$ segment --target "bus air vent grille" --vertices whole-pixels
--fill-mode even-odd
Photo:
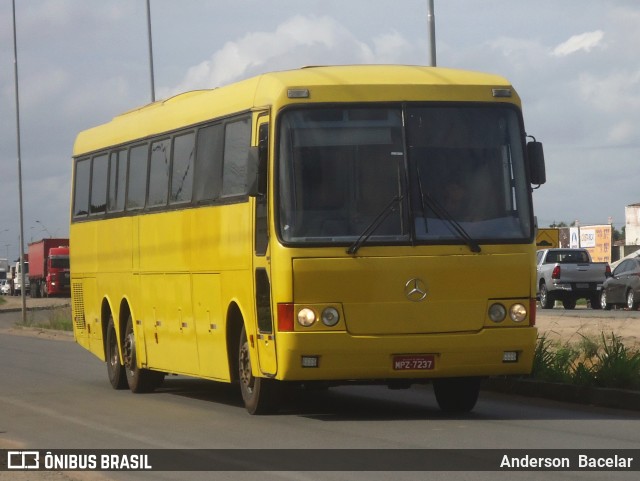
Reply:
[[[83,287],[81,282],[73,282],[72,286],[73,292],[73,313],[74,321],[76,329],[81,330],[86,329],[85,312],[84,306]]]

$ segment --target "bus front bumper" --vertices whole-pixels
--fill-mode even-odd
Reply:
[[[534,327],[484,329],[478,332],[449,333],[421,335],[385,336],[353,336],[345,332],[277,333],[277,379],[289,381],[350,381],[408,379],[416,380],[447,377],[509,375],[527,374],[531,372],[538,330]]]

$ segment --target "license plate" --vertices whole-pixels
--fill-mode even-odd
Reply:
[[[576,288],[583,289],[585,289],[589,288],[589,284],[587,283],[577,283],[576,286]]]
[[[392,358],[393,369],[401,371],[406,370],[433,370],[435,367],[435,359],[434,355],[397,355]]]

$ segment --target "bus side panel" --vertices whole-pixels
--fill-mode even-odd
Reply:
[[[221,274],[194,274],[192,278],[193,307],[196,330],[200,371],[200,376],[228,381],[230,380],[227,360],[225,320],[222,314],[220,283]]]
[[[80,229],[88,228],[93,225],[97,231],[95,244],[91,244],[92,251],[87,254],[96,261],[91,272],[97,272],[101,274],[117,273],[121,275],[130,275],[133,261],[132,257],[134,237],[134,228],[137,223],[137,217],[124,218],[104,220],[99,222],[76,224]],[[110,290],[118,287],[109,282],[104,287]],[[71,255],[76,258],[76,252]],[[80,238],[85,239],[85,234]]]
[[[100,359],[105,360],[104,346],[102,338],[101,315],[101,304],[96,302],[97,296],[96,281],[95,277],[87,277],[85,278],[74,278],[72,282],[72,314],[74,334],[76,342],[96,355]]]
[[[195,325],[192,313],[190,298],[190,276],[186,274],[140,274],[140,282],[142,295],[140,305],[145,342],[147,350],[147,366],[154,369],[191,374],[198,374],[198,350],[194,348],[195,344]]]
[[[72,259],[72,312],[74,335],[77,342],[103,360],[105,359],[104,347],[102,340],[101,317],[101,301],[97,298],[96,271],[97,265],[95,251],[98,237],[96,223],[79,223],[71,226],[71,239],[79,241],[72,244],[74,255]]]
[[[138,216],[139,230],[133,251],[138,254],[139,269],[136,269],[136,258],[134,253],[134,271],[139,272],[140,296],[131,300],[140,316],[147,355],[146,367],[175,373],[188,374],[223,380],[230,380],[226,343],[226,314],[232,302],[237,304],[244,316],[249,330],[255,324],[252,320],[254,316],[253,281],[251,274],[252,237],[245,234],[251,229],[250,202],[241,202],[236,204],[214,206]],[[224,295],[221,286],[228,286]]]
[[[203,231],[201,239],[203,250],[207,244],[214,250],[219,258],[221,303],[225,337],[229,328],[229,314],[232,305],[236,305],[242,316],[242,321],[246,329],[250,342],[252,365],[255,374],[260,372],[257,364],[258,356],[255,343],[256,333],[254,282],[252,268],[253,246],[253,236],[246,234],[252,232],[253,216],[250,202],[244,202],[221,208],[216,218],[217,224],[216,229]],[[225,344],[217,344],[215,348],[218,356],[225,355],[225,366],[228,370],[235,369],[235,366],[228,366]],[[230,349],[238,349],[238,346],[232,345]],[[207,242],[207,237],[214,241]]]

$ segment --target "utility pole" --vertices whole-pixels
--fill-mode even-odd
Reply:
[[[150,72],[151,94],[151,101],[155,103],[155,91],[154,70],[153,57],[152,36],[151,23],[150,4],[150,0],[146,0],[147,19],[148,35],[149,62],[150,66]]]
[[[428,0],[428,13],[427,18],[429,38],[429,66],[436,67],[436,46],[435,25],[434,0]]]
[[[21,279],[22,322],[24,324],[26,324],[26,303],[25,280],[24,257],[24,232],[23,209],[22,175],[21,162],[21,148],[19,94],[18,67],[17,44],[16,23],[15,4],[15,0],[12,0],[13,36],[14,58],[15,101],[16,109],[16,124],[17,146],[18,179],[19,197],[19,221],[20,225],[19,248]]]

